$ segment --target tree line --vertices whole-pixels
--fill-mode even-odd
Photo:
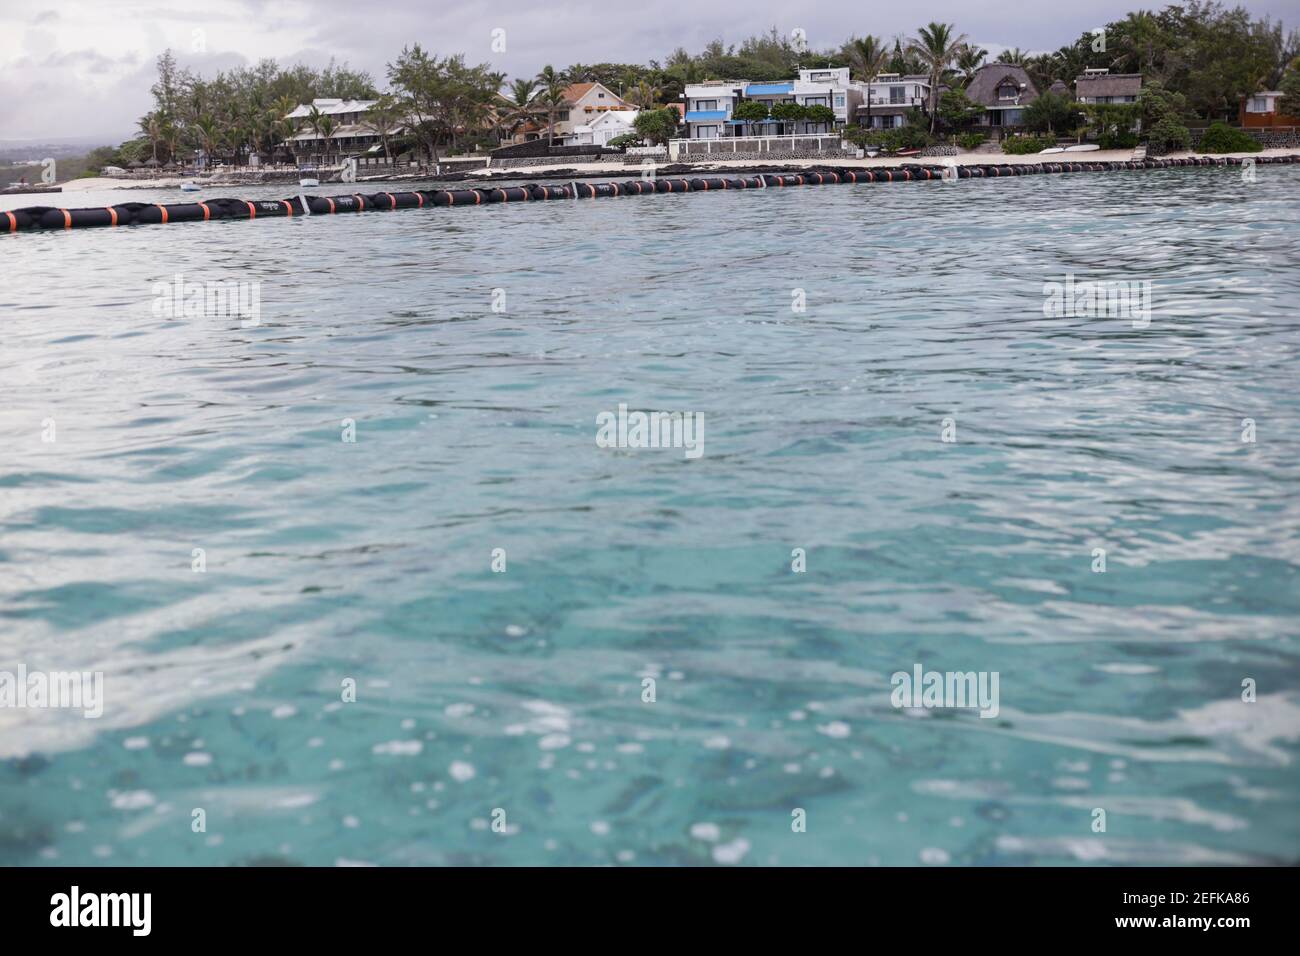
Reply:
[[[688,84],[720,79],[783,80],[804,69],[850,66],[855,80],[869,81],[884,73],[927,75],[931,81],[928,123],[932,133],[940,122],[959,129],[969,106],[956,97],[941,103],[940,85],[959,92],[991,57],[952,25],[931,23],[911,37],[852,36],[836,47],[818,51],[774,29],[730,46],[716,39],[695,55],[679,47],[661,62],[574,64],[560,70],[548,64],[535,76],[511,80],[487,64],[469,64],[463,54],[440,56],[410,44],[387,66],[384,96],[370,74],[333,63],[321,70],[264,60],[205,79],[179,66],[170,50],[158,58],[152,109],[139,120],[140,136],[111,152],[116,160],[186,161],[198,151],[239,164],[254,154],[267,160],[296,129],[309,128],[325,140],[335,129],[332,118],[314,112],[296,126],[284,117],[300,104],[324,97],[380,100],[367,119],[383,139],[385,151],[416,151],[435,161],[445,152],[492,144],[533,123],[553,141],[555,121],[565,107],[564,90],[572,83],[599,82],[645,112],[637,130],[653,141],[673,135],[676,117],[657,107],[678,102]],[[1236,117],[1239,98],[1269,87],[1290,92],[1284,107],[1300,112],[1300,31],[1212,0],[1191,0],[1156,12],[1136,11],[1047,54],[1005,50],[994,59],[1022,66],[1042,92],[1058,79],[1069,85],[1089,67],[1139,73],[1160,92],[1159,118],[1186,123]],[[1032,115],[1049,115],[1061,113],[1061,104],[1047,101]]]

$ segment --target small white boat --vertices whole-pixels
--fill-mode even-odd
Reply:
[[[202,187],[196,183],[190,182],[182,182],[179,187],[181,191],[192,192],[200,191]]]
[[[1079,144],[1081,145],[1070,146],[1065,148],[1065,151],[1072,152],[1081,152],[1096,151],[1100,149],[1100,146],[1096,144]]]
[[[299,167],[299,185],[303,187],[315,187],[319,186],[319,179],[316,165],[306,164]]]
[[[1039,151],[1039,154],[1055,154],[1064,152],[1066,148],[1060,147],[1049,147]]]
[[[319,181],[317,178],[309,177],[303,177],[299,179],[299,185],[303,187],[319,187]]]

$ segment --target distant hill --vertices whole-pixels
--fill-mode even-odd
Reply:
[[[115,145],[130,138],[130,134],[116,137],[53,137],[46,139],[0,139],[0,165],[8,165],[16,163],[39,162],[45,158],[66,159],[85,155],[90,150],[98,146]]]

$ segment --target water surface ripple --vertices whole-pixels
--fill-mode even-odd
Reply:
[[[59,711],[0,709],[0,863],[756,864],[1295,863],[1298,853],[1300,462],[1300,168],[1261,167],[1255,185],[1219,168],[620,199],[0,236],[0,667],[103,670],[107,704],[98,721]],[[919,662],[932,669],[999,671],[1000,715],[892,708],[889,675]],[[620,404],[704,413],[705,454],[598,449],[595,416]],[[1066,276],[1153,282],[1150,327],[1121,318],[1044,318],[1043,284]],[[157,316],[151,287],[180,273],[189,281],[259,281],[262,322]],[[64,196],[70,205],[180,199],[162,192]],[[792,809],[807,810],[807,833],[791,833]],[[1107,809],[1108,832],[1091,832],[1093,808]],[[793,548],[807,550],[807,573],[791,573]],[[507,572],[490,571],[492,549],[506,549]],[[943,418],[956,420],[957,442],[940,442]],[[1093,549],[1106,548],[1107,573],[1093,573]],[[356,680],[357,702],[340,702],[343,680]],[[1257,702],[1240,701],[1244,678],[1257,682]]]

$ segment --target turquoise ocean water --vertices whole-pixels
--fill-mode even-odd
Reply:
[[[0,670],[103,672],[103,713],[0,708],[0,864],[967,864],[1294,863],[1300,854],[1300,388],[1300,168],[1261,167],[1255,184],[1224,168],[682,195],[0,236]],[[999,714],[892,707],[890,674],[924,669],[999,673]],[[598,447],[596,417],[619,407],[702,413],[704,452]],[[1149,326],[1124,317],[1045,317],[1043,284],[1075,279],[1151,282]],[[154,284],[254,282],[259,317],[159,315]],[[170,191],[4,198],[5,206],[182,199]]]

